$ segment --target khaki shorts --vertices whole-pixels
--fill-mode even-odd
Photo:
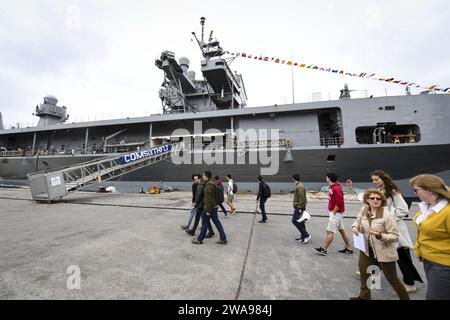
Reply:
[[[227,203],[232,203],[234,199],[234,195],[228,195],[227,198]]]
[[[329,231],[337,234],[338,230],[344,230],[343,215],[342,213],[335,213],[337,214],[330,213],[329,215],[329,219],[327,229],[327,231]]]

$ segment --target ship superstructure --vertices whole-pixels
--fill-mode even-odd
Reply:
[[[189,69],[190,62],[188,58],[182,56],[177,63],[174,52],[168,51],[163,51],[160,58],[155,61],[156,66],[160,69],[164,71],[164,80],[161,88],[159,94],[162,104],[164,114],[184,112],[196,112],[244,108],[246,105],[247,98],[243,82],[242,75],[232,72],[229,65],[229,61],[235,58],[224,58],[225,52],[220,45],[220,42],[212,37],[213,31],[211,31],[208,41],[204,41],[204,30],[205,18],[201,17],[202,34],[200,41],[194,32],[192,33],[196,40],[202,53],[201,68],[203,79],[199,80],[195,79],[195,71]]]

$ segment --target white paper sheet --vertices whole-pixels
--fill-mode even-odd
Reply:
[[[353,233],[353,237],[354,247],[364,252],[366,252],[364,237],[365,236],[361,233],[358,233],[358,236],[355,236]]]

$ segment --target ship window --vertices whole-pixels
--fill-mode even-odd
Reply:
[[[421,140],[421,136],[420,129],[417,125],[413,124],[403,125],[398,125],[395,123],[380,123],[375,126],[357,127],[355,131],[356,139],[357,143],[362,144],[393,144],[416,143]]]
[[[334,162],[336,157],[336,155],[328,155],[327,158],[327,162]]]
[[[383,110],[383,107],[380,107],[377,109],[382,110]]]
[[[342,128],[343,128],[342,117],[340,109],[336,107],[337,108],[331,108],[324,110],[320,110],[318,113],[319,130],[320,138],[320,145],[327,147],[331,145],[335,145],[339,146],[343,144],[344,140]]]
[[[395,106],[386,106],[383,108],[387,111],[395,110]]]
[[[218,61],[214,64],[217,66],[220,65],[224,65],[224,62],[222,61]]]

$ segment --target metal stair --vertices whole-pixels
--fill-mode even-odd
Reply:
[[[108,180],[155,163],[170,157],[175,154],[183,150],[185,144],[181,143],[166,144],[150,148],[146,148],[138,151],[119,154],[113,156],[97,159],[54,171],[44,171],[28,174],[28,179],[30,183],[30,189],[33,200],[42,201],[50,201],[59,200],[70,192],[83,188],[97,180]]]

